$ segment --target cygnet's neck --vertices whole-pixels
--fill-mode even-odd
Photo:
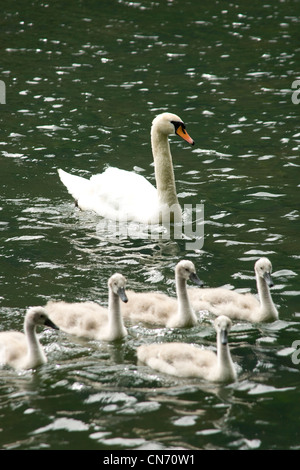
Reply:
[[[111,289],[109,289],[108,312],[108,337],[112,340],[120,338],[126,335],[127,333],[123,323],[123,319],[121,313],[120,303],[120,299],[118,295],[114,293]]]
[[[187,291],[186,280],[180,276],[176,276],[176,287],[178,307],[178,324],[183,327],[197,325],[197,319],[196,315],[191,306],[189,298]]]
[[[228,380],[232,380],[236,374],[231,356],[228,342],[225,344],[222,343],[221,332],[218,332],[217,337],[217,360],[218,374],[221,379],[225,381]]]
[[[154,124],[151,129],[151,141],[155,170],[156,185],[158,194],[158,197],[160,205],[167,204],[168,206],[179,205],[176,190],[174,173],[171,153],[168,138],[168,136],[159,131],[158,127]]]
[[[260,321],[273,321],[278,318],[278,312],[273,302],[267,282],[260,276],[256,274],[257,282],[257,288],[259,296],[260,302]]]
[[[36,330],[36,326],[26,322],[24,327],[28,350],[27,357],[28,362],[30,365],[30,367],[34,367],[39,364],[47,362],[46,356],[40,343],[37,337]]]

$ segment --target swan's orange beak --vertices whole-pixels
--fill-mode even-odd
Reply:
[[[189,135],[185,129],[182,125],[179,125],[177,129],[176,130],[176,134],[178,135],[187,142],[192,145],[194,145],[194,141]]]

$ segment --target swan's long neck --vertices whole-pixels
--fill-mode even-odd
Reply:
[[[120,301],[119,296],[110,289],[109,290],[108,313],[108,335],[111,340],[117,339],[122,337],[126,335],[126,330],[123,323],[123,319],[121,314]]]
[[[197,318],[191,306],[189,298],[187,291],[186,280],[180,276],[176,276],[176,287],[178,306],[178,320],[179,324],[183,327],[188,326],[192,326],[197,324]]]
[[[166,204],[169,206],[178,205],[178,201],[177,197],[173,167],[172,158],[169,145],[168,136],[160,132],[155,125],[151,129],[151,140],[153,156],[155,168],[155,174],[159,203],[162,204]]]
[[[34,367],[39,364],[47,362],[47,359],[44,352],[42,347],[37,337],[35,325],[25,323],[25,327],[24,328],[27,342],[28,350],[27,356],[30,367]]]
[[[221,332],[218,332],[217,337],[217,360],[218,374],[222,380],[232,380],[235,376],[235,371],[233,362],[231,356],[228,342],[225,344],[222,343]]]
[[[270,292],[269,288],[265,280],[261,276],[257,275],[257,288],[259,296],[261,308],[260,306],[260,316],[264,316],[263,321],[272,321],[278,318],[278,312],[273,302]]]

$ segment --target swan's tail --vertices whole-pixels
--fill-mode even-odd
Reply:
[[[74,175],[72,175],[68,173],[61,169],[58,169],[58,173],[61,181],[66,187],[68,191],[73,197],[77,202],[81,195],[85,193],[88,189],[90,182],[84,178]]]

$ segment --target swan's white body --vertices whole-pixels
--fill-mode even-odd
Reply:
[[[188,290],[189,299],[193,307],[196,311],[206,310],[216,315],[226,315],[232,319],[243,320],[254,322],[269,322],[277,320],[279,316],[276,308],[272,300],[269,288],[273,285],[271,278],[272,267],[271,263],[267,258],[263,257],[258,260],[255,264],[255,271],[259,300],[256,297],[249,293],[244,294],[229,290],[225,288],[205,288],[200,290],[192,288]]]
[[[177,115],[169,113],[162,113],[153,120],[151,130],[151,141],[155,170],[156,188],[146,179],[138,174],[112,167],[99,174],[92,176],[90,180],[77,176],[72,175],[60,169],[58,171],[60,179],[75,200],[80,209],[95,212],[101,216],[109,219],[121,221],[133,221],[145,224],[154,224],[171,221],[181,222],[181,210],[177,197],[173,167],[168,136],[175,133],[193,145],[194,142],[185,130],[185,126]]]
[[[128,299],[128,304],[122,306],[122,315],[132,323],[138,323],[151,324],[156,326],[179,327],[188,327],[196,325],[198,321],[196,315],[191,306],[187,293],[186,281],[189,279],[199,285],[203,285],[197,276],[194,264],[190,261],[186,260],[182,260],[176,265],[175,272],[177,299],[172,298],[165,294],[154,292],[146,292],[142,293],[131,291],[127,291]]]
[[[24,333],[16,331],[10,331],[0,332],[0,365],[7,365],[19,370],[24,369],[31,369],[47,362],[47,358],[43,349],[38,339],[36,332],[36,328],[38,325],[51,327],[55,329],[58,329],[56,325],[50,321],[43,307],[30,307],[27,311],[24,322]]]
[[[160,372],[179,377],[198,377],[205,380],[213,382],[232,382],[236,380],[236,371],[231,356],[229,348],[227,335],[231,327],[231,320],[225,316],[221,316],[216,318],[214,323],[217,334],[217,354],[211,350],[205,349],[189,344],[179,342],[158,344],[144,345],[140,346],[137,350],[137,356],[139,361]]]
[[[94,302],[81,302],[69,303],[62,301],[51,301],[46,304],[45,308],[52,320],[59,326],[61,330],[75,336],[98,340],[113,341],[123,338],[127,335],[127,331],[124,325],[120,309],[120,298],[123,302],[127,302],[127,297],[125,293],[125,289],[126,281],[123,275],[116,273],[108,280],[109,295],[108,304],[108,309],[107,309]]]

